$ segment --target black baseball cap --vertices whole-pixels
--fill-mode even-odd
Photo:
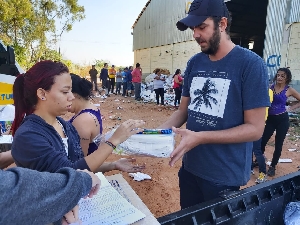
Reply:
[[[177,22],[176,25],[179,30],[182,31],[186,30],[189,27],[193,27],[197,26],[201,24],[209,17],[224,17],[228,18],[229,17],[229,13],[227,8],[224,2],[224,0],[194,0],[191,4],[188,14],[188,16]]]

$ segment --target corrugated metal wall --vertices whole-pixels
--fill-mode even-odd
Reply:
[[[193,1],[183,0],[151,0],[145,11],[142,14],[138,21],[134,26],[133,31],[133,50],[145,49],[193,40],[192,33],[190,30],[183,32],[176,29],[176,22],[185,16],[186,4]],[[276,71],[280,66],[282,45],[285,24],[287,23],[300,22],[300,0],[269,0],[266,22],[267,25],[265,33],[264,51],[263,56],[267,64],[270,78],[271,78],[275,75]]]
[[[300,0],[288,0],[291,1],[290,8],[290,13],[289,20],[286,22],[289,23],[300,22]]]
[[[267,25],[265,34],[264,51],[264,58],[267,64],[268,68],[269,77],[272,79],[280,65],[280,60],[281,58],[280,53],[282,42],[283,34],[285,23],[287,12],[287,0],[269,0],[269,3],[267,11],[267,16],[266,23]]]
[[[133,50],[141,49],[160,46],[191,40],[193,40],[192,32],[190,30],[183,32],[179,31],[176,27],[176,22],[181,19],[185,17],[185,12],[186,6],[189,1],[183,0],[151,0],[151,1],[135,25],[133,29]]]

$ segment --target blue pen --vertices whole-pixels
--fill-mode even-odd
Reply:
[[[136,134],[170,134],[172,133],[172,129],[143,129],[145,130]]]

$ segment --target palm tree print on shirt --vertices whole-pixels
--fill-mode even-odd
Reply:
[[[195,110],[200,110],[200,107],[203,103],[206,107],[206,108],[210,107],[212,110],[212,107],[211,102],[216,105],[218,104],[218,100],[216,98],[212,97],[213,94],[217,94],[218,92],[218,91],[215,87],[215,82],[212,82],[209,77],[205,82],[201,90],[199,89],[198,89],[194,91],[194,95],[197,96],[193,101],[192,104],[195,104],[194,109]]]

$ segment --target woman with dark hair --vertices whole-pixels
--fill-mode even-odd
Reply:
[[[91,82],[75,74],[71,74],[72,84],[72,92],[75,97],[69,110],[68,111],[76,114],[70,119],[70,121],[76,129],[80,137],[80,144],[82,149],[85,156],[89,155],[98,149],[98,146],[92,141],[98,134],[102,134],[103,129],[100,109],[90,102],[93,86]],[[138,172],[145,168],[144,164],[140,166],[135,166],[131,163],[136,161],[133,159],[129,159],[123,158],[111,163],[103,163],[99,169],[101,172],[105,172],[116,169],[127,172]]]
[[[121,124],[114,134],[109,139],[99,146],[97,150],[85,157],[80,146],[80,138],[76,130],[72,124],[63,120],[58,116],[66,114],[71,107],[74,96],[72,92],[72,81],[67,67],[63,64],[59,62],[47,61],[41,61],[36,64],[25,73],[18,76],[15,81],[13,87],[13,92],[15,107],[15,119],[13,123],[12,132],[14,137],[12,145],[12,155],[18,167],[19,166],[41,171],[54,172],[63,167],[70,167],[76,169],[87,169],[94,172],[100,171],[100,167],[116,146],[124,141],[133,134],[143,131],[139,128],[145,123],[139,120],[129,120]]]
[[[273,92],[273,100],[268,110],[268,116],[262,138],[261,147],[262,153],[264,153],[266,144],[276,130],[275,141],[275,148],[271,164],[267,173],[268,176],[274,176],[277,164],[281,155],[283,143],[289,128],[289,120],[288,111],[292,111],[300,106],[297,104],[289,108],[287,112],[286,107],[287,98],[291,96],[295,98],[300,102],[300,94],[293,88],[288,85],[292,79],[291,71],[287,68],[279,68],[275,77],[274,78],[274,84],[272,84],[270,88]]]
[[[182,70],[178,69],[174,72],[176,73],[173,75],[174,82],[173,86],[175,93],[175,100],[174,104],[176,108],[177,104],[177,101],[179,106],[180,104],[180,102],[182,90],[182,84],[183,78],[181,76],[181,71]]]
[[[155,69],[154,74],[155,72],[155,76],[153,82],[154,88],[155,94],[156,92],[156,97],[157,105],[159,105],[159,97],[161,97],[161,105],[164,105],[164,86],[165,78],[162,74],[161,76],[161,70],[159,69]]]

